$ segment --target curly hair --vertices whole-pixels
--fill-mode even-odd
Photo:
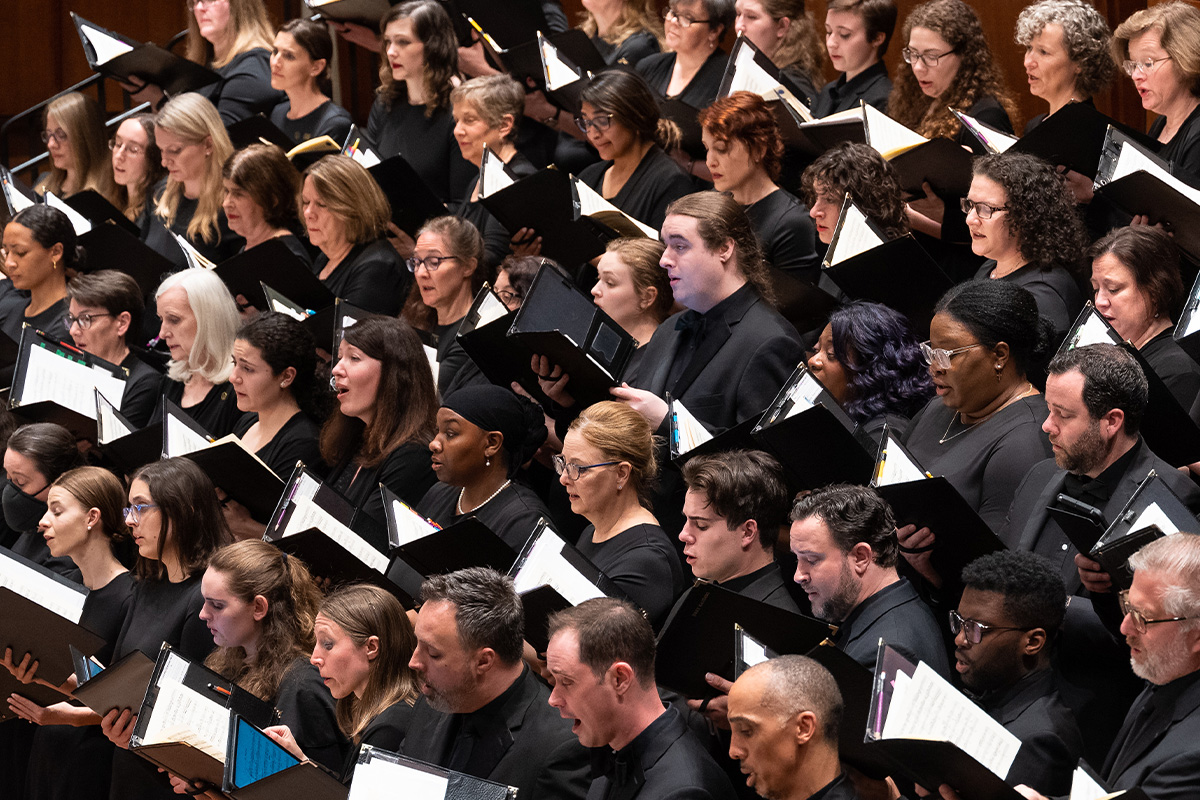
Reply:
[[[921,357],[917,340],[907,317],[884,305],[865,301],[854,301],[834,311],[829,320],[834,355],[848,375],[848,397],[844,405],[846,413],[860,424],[890,413],[911,417],[925,405],[933,395],[932,379]]]
[[[993,592],[1003,595],[1003,607],[1014,625],[1024,628],[1042,628],[1052,635],[1061,626],[1065,616],[1067,593],[1057,569],[1043,556],[1028,552],[1004,550],[975,559],[963,568],[962,579],[964,586],[983,592]]]
[[[825,49],[811,10],[806,10],[804,0],[760,0],[763,10],[776,21],[786,17],[790,20],[790,24],[772,59],[773,63],[781,69],[794,67],[808,77],[817,88],[824,84]]]
[[[450,16],[437,0],[410,0],[393,7],[380,21],[380,34],[384,35],[389,24],[402,19],[411,20],[415,37],[422,43],[424,60],[423,77],[426,98],[425,113],[427,117],[439,110],[449,110],[451,103],[452,79],[458,74],[457,43]],[[406,94],[406,83],[394,81],[387,53],[387,45],[385,40],[381,45],[381,60],[379,68],[380,84],[376,93],[388,109]]]
[[[1004,153],[985,156],[975,160],[974,175],[987,178],[999,184],[1007,195],[1004,222],[1010,234],[1018,240],[1022,258],[1042,269],[1062,266],[1073,272],[1077,271],[1081,257],[1087,246],[1086,231],[1076,210],[1073,198],[1053,166],[1032,155],[1017,153]]]
[[[726,141],[737,138],[746,146],[751,162],[760,164],[772,181],[777,181],[780,174],[784,149],[778,123],[766,101],[760,96],[750,91],[738,91],[716,100],[699,113],[698,122],[714,139]]]
[[[865,144],[844,142],[828,150],[805,169],[801,181],[804,200],[810,208],[814,205],[818,195],[829,193],[837,196],[839,208],[844,194],[849,193],[852,199],[872,221],[880,225],[890,239],[905,235],[910,229],[897,172],[876,150]]]
[[[654,0],[624,0],[618,18],[601,38],[610,45],[619,46],[632,35],[644,31],[651,33],[661,47],[664,37],[662,18],[658,15],[658,3]],[[580,16],[579,28],[591,38],[599,35],[598,25],[595,18],[590,11],[584,10]]]
[[[1080,94],[1090,97],[1100,93],[1108,87],[1116,73],[1116,66],[1110,54],[1111,32],[1104,16],[1085,0],[1040,0],[1022,10],[1017,22],[1015,41],[1028,49],[1033,39],[1043,32],[1047,24],[1057,24],[1061,28],[1063,43],[1070,61],[1081,69],[1075,81],[1075,87]]]
[[[975,11],[962,0],[931,0],[914,9],[905,21],[901,39],[907,45],[913,28],[920,27],[933,31],[946,41],[959,57],[960,64],[951,84],[944,94],[936,98],[930,98],[923,93],[911,69],[899,69],[887,104],[888,115],[926,137],[952,137],[958,133],[960,124],[949,108],[968,109],[983,97],[992,96],[1001,104],[1011,120],[1016,121],[1016,106],[1007,89]]]

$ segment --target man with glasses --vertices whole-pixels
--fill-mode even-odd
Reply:
[[[1130,662],[1135,675],[1149,682],[1125,717],[1125,721],[1112,744],[1100,775],[1110,792],[1140,787],[1151,800],[1179,800],[1195,798],[1200,784],[1200,656],[1200,536],[1182,532],[1153,541],[1128,560],[1134,575],[1130,589],[1120,595],[1123,618],[1120,629],[1130,649]],[[1043,796],[1033,791],[1025,796],[1042,800]]]

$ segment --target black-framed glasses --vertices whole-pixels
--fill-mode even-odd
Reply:
[[[940,59],[956,53],[956,48],[953,48],[943,53],[938,54],[930,52],[922,52],[907,47],[901,50],[901,56],[903,61],[910,65],[914,65],[917,61],[921,61],[926,67],[936,67]]]
[[[924,342],[920,343],[919,347],[922,357],[926,364],[940,370],[950,370],[953,356],[984,345],[977,343],[949,350],[942,348],[932,348],[930,340]]]
[[[48,144],[52,139],[61,144],[67,142],[69,138],[68,133],[60,127],[52,131],[43,130],[40,135],[41,140],[44,144]]]
[[[128,155],[135,157],[139,156],[145,153],[145,147],[143,146],[124,141],[119,142],[114,139],[110,139],[108,143],[109,150],[115,153],[122,150]]]
[[[139,524],[142,513],[146,510],[160,507],[156,504],[142,503],[144,504],[136,504],[123,508],[122,514],[125,521],[130,524]]]
[[[1124,590],[1119,593],[1119,603],[1122,614],[1129,617],[1136,631],[1140,634],[1145,634],[1148,625],[1189,620],[1195,617],[1179,616],[1150,619],[1145,617],[1142,611],[1132,606],[1128,600],[1129,590]]]
[[[1122,62],[1121,68],[1128,76],[1132,77],[1136,71],[1141,71],[1143,75],[1148,75],[1154,68],[1156,64],[1168,60],[1172,60],[1170,56],[1160,58],[1156,59],[1147,57],[1141,60],[1126,60]]]
[[[523,295],[515,291],[509,290],[501,290],[496,292],[496,293],[506,305],[510,305],[515,301],[523,299]]]
[[[710,19],[694,19],[688,16],[677,13],[672,7],[668,6],[662,13],[664,20],[676,22],[681,28],[687,29],[694,24],[710,24],[714,21]]]
[[[582,116],[576,116],[575,121],[578,128],[586,135],[591,127],[600,132],[608,130],[611,125],[612,119],[612,114],[598,114],[589,119]]]
[[[985,220],[991,219],[996,212],[1009,210],[1007,206],[995,206],[985,203],[972,201],[965,197],[960,199],[960,208],[965,216],[973,210],[978,218]]]
[[[63,320],[68,329],[77,324],[81,330],[87,331],[91,326],[94,319],[105,317],[111,317],[111,313],[103,312],[94,313],[90,312],[84,312],[77,316],[72,315],[69,313],[64,316]]]
[[[967,618],[962,617],[957,610],[950,610],[949,615],[949,625],[951,633],[956,636],[962,631],[970,644],[979,644],[985,635],[989,633],[1004,631],[1019,631],[1026,632],[1034,628],[991,625]]]
[[[604,462],[588,465],[581,465],[566,461],[564,457],[560,454],[554,454],[552,458],[556,474],[561,475],[566,474],[570,480],[575,481],[579,480],[581,475],[594,468],[602,467],[619,464],[621,461],[614,461]]]
[[[431,272],[437,271],[443,262],[451,260],[458,260],[457,256],[428,256],[422,259],[414,256],[407,259],[405,263],[410,271],[414,273],[422,266]]]

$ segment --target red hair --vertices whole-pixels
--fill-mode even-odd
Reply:
[[[727,141],[738,138],[745,145],[753,161],[760,161],[768,176],[774,181],[779,178],[784,147],[777,121],[766,101],[760,96],[748,91],[737,91],[712,103],[699,114],[698,121],[714,138]]]

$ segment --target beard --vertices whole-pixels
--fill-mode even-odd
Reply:
[[[1153,650],[1143,649],[1140,659],[1131,655],[1130,662],[1135,675],[1156,685],[1164,685],[1190,672],[1191,651],[1185,646],[1181,630],[1167,647],[1157,647]]]
[[[1070,448],[1065,447],[1055,454],[1056,464],[1061,468],[1075,474],[1084,474],[1101,465],[1108,453],[1107,443],[1100,432],[1098,422],[1092,424],[1076,441]]]
[[[843,561],[836,590],[832,595],[819,606],[814,606],[813,611],[815,616],[824,621],[835,624],[840,624],[847,618],[856,605],[859,586],[848,563]]]

